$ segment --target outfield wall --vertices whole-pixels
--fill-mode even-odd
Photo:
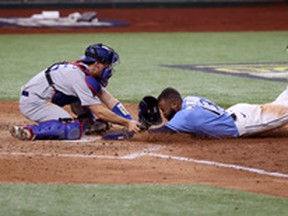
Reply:
[[[14,8],[29,7],[75,7],[137,7],[161,7],[196,6],[227,6],[250,5],[287,3],[288,0],[0,0],[0,7]]]
[[[18,3],[64,3],[71,3],[75,2],[82,3],[104,3],[111,2],[109,3],[118,2],[132,2],[136,3],[147,2],[185,2],[183,3],[190,2],[282,2],[286,0],[0,0],[0,3],[13,3],[11,2]]]

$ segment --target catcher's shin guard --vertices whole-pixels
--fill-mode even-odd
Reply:
[[[76,118],[80,121],[85,121],[86,127],[86,134],[89,135],[96,133],[101,133],[109,129],[110,127],[109,123],[105,121],[100,119],[96,119],[94,115],[90,109],[86,109],[86,113],[80,115]]]
[[[85,123],[77,120],[75,121],[70,120],[70,121],[65,120],[63,121],[56,120],[52,120],[50,121],[44,122],[37,125],[29,126],[24,127],[29,130],[33,135],[36,139],[49,139],[68,140],[76,140],[81,138],[85,131]]]

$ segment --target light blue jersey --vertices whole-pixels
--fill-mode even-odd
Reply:
[[[222,108],[216,104],[205,98],[200,97],[196,96],[189,96],[183,99],[181,110],[177,112],[171,120],[164,125],[176,132],[192,133],[198,136],[212,137],[216,138],[237,137],[239,134],[236,126],[232,117]]]

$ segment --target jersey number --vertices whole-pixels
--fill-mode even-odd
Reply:
[[[214,103],[208,100],[200,99],[200,101],[199,101],[201,105],[202,108],[213,113],[217,115],[221,115],[223,113],[223,109]]]

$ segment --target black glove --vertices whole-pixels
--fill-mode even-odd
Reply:
[[[138,106],[138,119],[141,124],[140,128],[143,130],[146,130],[153,125],[157,125],[162,123],[162,120],[160,112],[158,107],[158,103],[157,99],[152,96],[145,96],[140,102]]]

